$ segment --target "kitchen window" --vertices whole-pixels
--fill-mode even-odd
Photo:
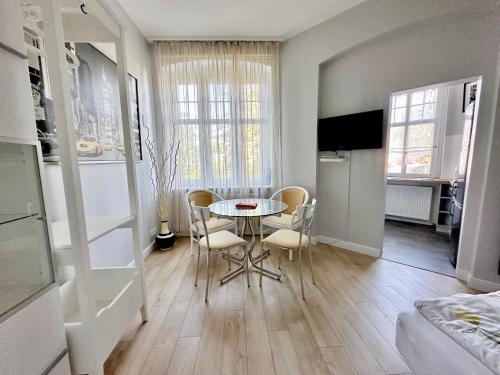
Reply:
[[[387,165],[387,174],[391,176],[412,177],[427,177],[432,178],[438,175],[438,164],[441,115],[442,94],[440,88],[429,88],[416,90],[392,95],[390,101],[389,136],[389,145]]]

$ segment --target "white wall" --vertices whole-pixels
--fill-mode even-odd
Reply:
[[[447,1],[373,0],[360,5],[285,42],[282,49],[282,95],[284,179],[286,184],[300,184],[310,189],[314,195],[319,195],[320,211],[317,228],[317,234],[354,243],[361,248],[382,249],[385,190],[384,173],[384,150],[352,151],[350,164],[317,164],[316,129],[319,102],[319,115],[326,116],[384,108],[387,114],[389,96],[392,92],[475,76],[483,76],[482,94],[475,141],[476,151],[473,156],[472,174],[469,182],[464,226],[459,266],[479,278],[492,281],[498,281],[490,266],[487,272],[480,271],[475,253],[478,229],[489,237],[480,253],[490,254],[488,261],[499,255],[493,232],[499,215],[492,211],[488,229],[479,227],[486,163],[488,159],[494,110],[496,106],[498,41],[498,1]],[[492,185],[488,203],[498,207],[498,200]],[[350,173],[350,186],[346,181]]]
[[[124,161],[117,163],[81,164],[80,169],[86,214],[129,214],[128,194]],[[149,127],[154,128],[154,110],[152,88],[152,78],[151,61],[148,43],[117,2],[108,0],[108,4],[126,25],[126,53],[128,70],[138,81],[140,115]],[[150,233],[156,230],[157,222],[149,177],[150,161],[144,142],[145,132],[142,128],[143,161],[137,162],[137,172],[140,219],[139,223],[141,247],[145,249],[155,237]],[[92,264],[96,267],[128,265],[133,259],[133,253],[130,229],[122,229],[113,232],[90,245]],[[46,169],[51,213],[55,221],[67,217],[61,171],[59,165],[52,163],[46,163]]]

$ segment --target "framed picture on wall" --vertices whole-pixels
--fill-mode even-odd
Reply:
[[[477,88],[477,82],[470,82],[464,84],[463,103],[462,113],[463,112],[465,112],[468,106],[476,100]]]
[[[69,43],[65,46],[78,58],[77,66],[69,69],[71,80],[70,94],[73,112],[73,120],[76,142],[76,148],[81,162],[102,162],[125,161],[123,130],[119,94],[117,67],[115,62],[89,43]],[[37,119],[37,130],[45,161],[59,161],[59,154],[57,143],[57,130],[54,124],[50,88],[47,82],[43,58],[38,58],[37,64],[30,63],[30,74],[35,112]],[[139,105],[138,80],[129,73],[128,78],[129,104],[131,116],[133,139],[133,151],[136,160],[142,160],[142,152]]]

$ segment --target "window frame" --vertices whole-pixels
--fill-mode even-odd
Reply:
[[[435,85],[391,93],[389,100],[387,142],[386,165],[385,172],[388,177],[411,178],[429,178],[431,179],[439,177],[441,168],[444,143],[444,125],[446,122],[446,113],[448,97],[448,91],[439,85]],[[406,170],[408,149],[407,145],[409,132],[408,130],[411,126],[425,124],[434,123],[434,130],[433,145],[425,150],[431,148],[432,152],[430,170],[429,174],[421,173],[408,173]],[[410,120],[411,98],[412,94],[422,91],[423,93],[428,90],[436,90],[436,101],[429,104],[436,103],[435,116],[431,118],[416,120]],[[389,157],[391,153],[391,147],[390,143],[391,129],[394,127],[405,127],[404,143],[401,149],[402,155],[402,169],[400,173],[389,172]],[[406,108],[405,120],[397,123],[392,123],[393,109]],[[406,95],[406,102],[405,107],[393,107],[393,97]],[[421,106],[425,105],[425,96]]]

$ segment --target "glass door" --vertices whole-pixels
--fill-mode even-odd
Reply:
[[[33,144],[13,143],[0,141],[0,322],[8,316],[55,282],[46,218],[43,200],[42,187],[39,168],[39,160],[37,147]]]

